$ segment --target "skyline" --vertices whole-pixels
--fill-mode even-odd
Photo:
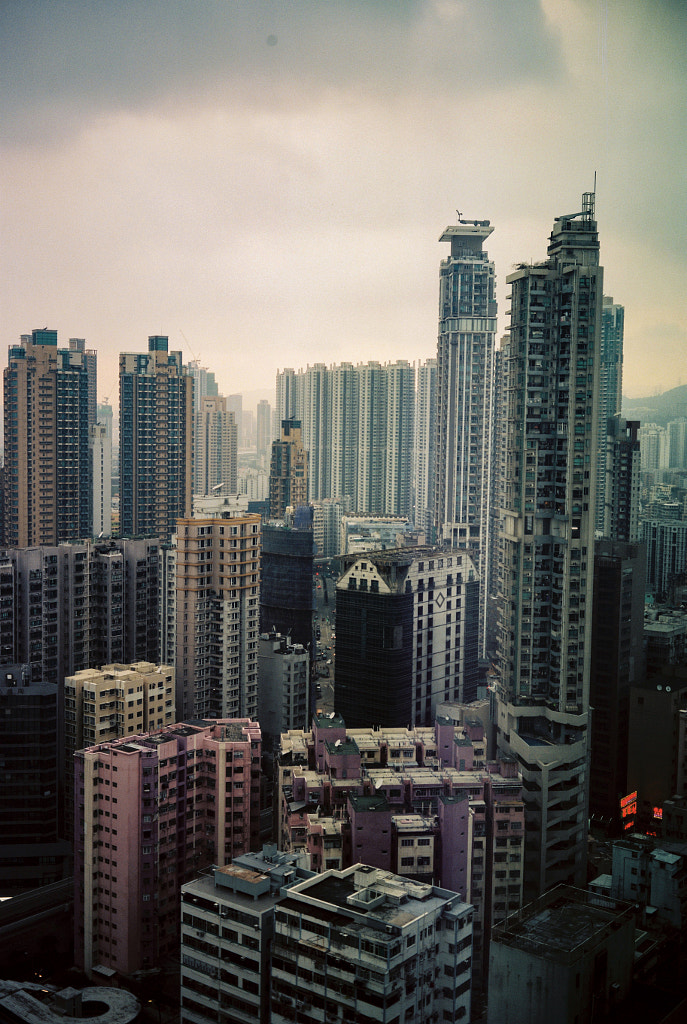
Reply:
[[[168,334],[170,348],[215,370],[221,392],[273,392],[276,370],[316,362],[422,360],[436,356],[438,314],[437,267],[447,253],[438,236],[458,219],[489,219],[495,229],[486,248],[496,266],[499,339],[507,327],[506,278],[516,263],[545,259],[545,241],[554,217],[579,210],[580,195],[595,186],[605,292],[625,307],[624,394],[637,398],[683,383],[678,361],[687,348],[687,238],[683,162],[687,81],[682,71],[687,19],[683,5],[597,2],[521,4],[434,2],[206,3],[192,9],[178,2],[130,0],[111,6],[72,2],[39,4],[30,0],[1,10],[3,139],[0,152],[3,199],[2,333],[5,346],[42,324],[57,330],[60,347],[76,336],[98,351],[99,396],[118,406],[117,362],[120,351],[146,351],[148,334]]]

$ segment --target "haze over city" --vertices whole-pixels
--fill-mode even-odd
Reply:
[[[624,393],[639,396],[681,384],[679,361],[685,351],[687,255],[684,177],[687,19],[683,3],[552,2],[507,4],[495,2],[203,2],[36,3],[28,0],[0,11],[3,212],[2,335],[8,345],[35,327],[57,328],[61,344],[78,335],[99,352],[99,394],[117,404],[117,360],[120,350],[145,350],[148,334],[168,334],[171,347],[215,370],[221,391],[273,391],[276,368],[346,360],[426,359],[436,353],[438,236],[458,216],[489,219],[495,228],[487,249],[496,266],[500,334],[507,328],[506,277],[516,262],[543,259],[552,216],[579,210],[580,193],[596,188],[606,292],[626,307]]]

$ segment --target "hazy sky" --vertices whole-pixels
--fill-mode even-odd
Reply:
[[[0,335],[7,346],[35,327],[56,327],[60,344],[77,335],[99,351],[99,397],[117,401],[118,351],[146,349],[148,334],[169,334],[171,347],[215,370],[222,392],[273,390],[276,369],[316,362],[429,358],[436,350],[439,262],[448,252],[437,238],[460,210],[465,218],[490,219],[495,228],[488,245],[497,270],[500,332],[506,327],[506,276],[517,261],[543,258],[554,216],[579,210],[581,192],[591,190],[597,172],[597,209],[606,292],[626,307],[625,392],[636,397],[687,382],[687,73],[687,4],[679,0],[217,0],[6,0],[0,6],[0,185],[2,189]]]

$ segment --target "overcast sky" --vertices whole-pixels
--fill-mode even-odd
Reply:
[[[439,260],[448,254],[438,235],[457,217],[487,219],[496,227],[487,244],[497,271],[500,333],[506,327],[506,277],[515,262],[544,258],[554,216],[577,211],[597,172],[597,211],[606,291],[626,307],[624,393],[639,397],[687,382],[687,74],[687,4],[679,0],[133,0],[6,0],[0,6],[1,226],[0,335],[7,346],[36,327],[56,328],[61,345],[78,335],[99,352],[99,397],[117,402],[118,352],[144,350],[149,334],[169,334],[170,345],[216,372],[222,392],[273,390],[277,368],[351,360],[425,360],[436,352]]]

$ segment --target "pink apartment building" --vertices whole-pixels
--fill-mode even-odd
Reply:
[[[259,724],[248,719],[220,719],[211,723],[175,724],[159,732],[101,743],[76,753],[74,776],[75,814],[75,960],[90,975],[100,967],[125,975],[152,968],[177,951],[179,940],[179,888],[207,866],[230,864],[234,856],[259,848],[261,734]]]

